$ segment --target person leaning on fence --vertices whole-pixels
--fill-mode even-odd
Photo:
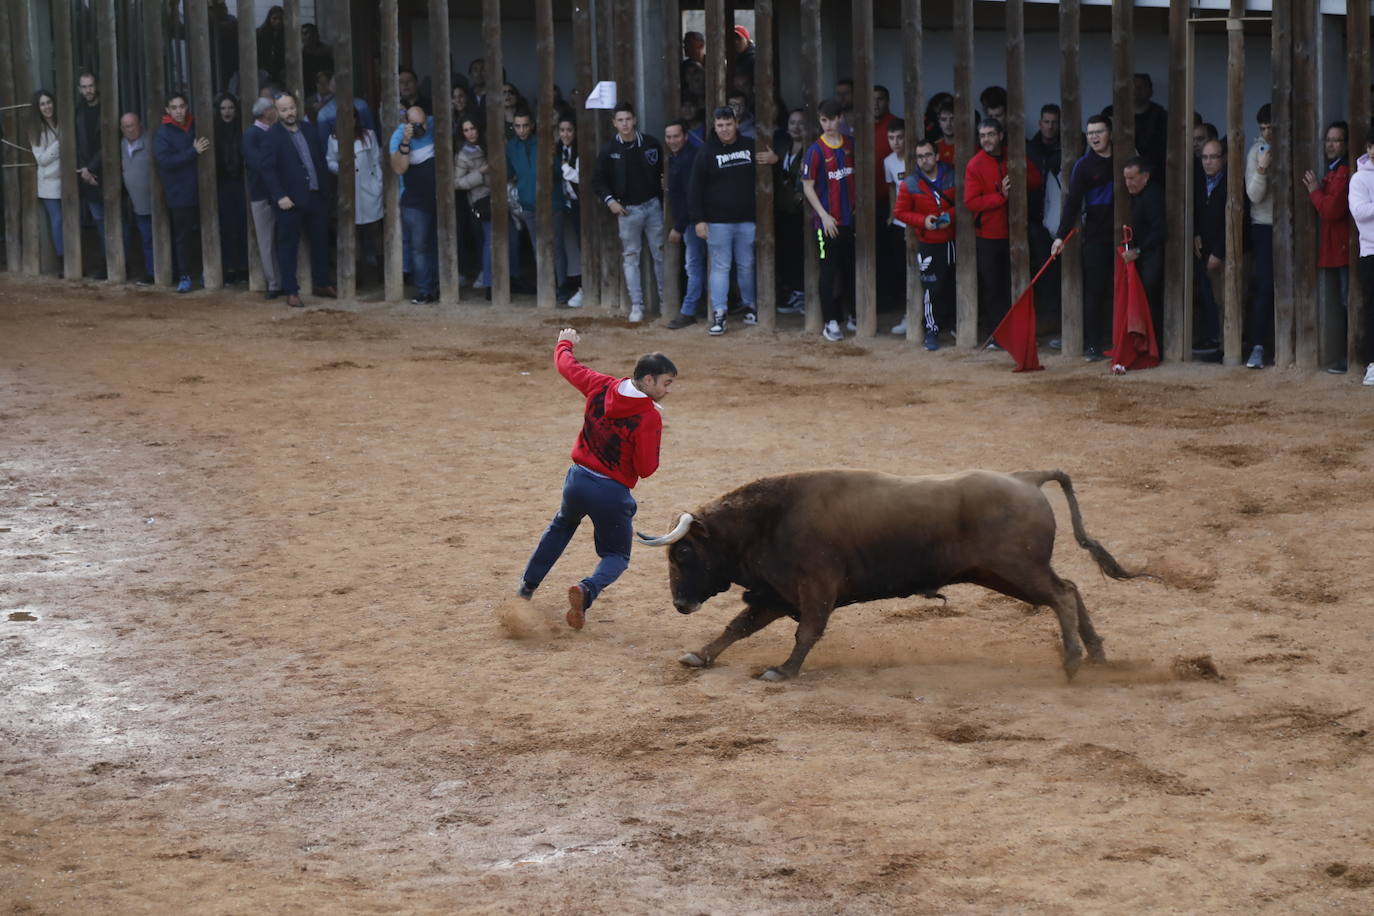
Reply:
[[[1273,354],[1274,319],[1273,220],[1274,196],[1268,172],[1272,162],[1273,129],[1270,103],[1265,103],[1257,113],[1259,134],[1247,153],[1245,172],[1245,187],[1250,206],[1250,249],[1252,257],[1252,277],[1249,308],[1245,330],[1252,348],[1246,366],[1252,369],[1263,369],[1266,353]]]
[[[461,126],[464,139],[463,146],[455,153],[455,188],[467,191],[472,214],[479,221],[482,233],[481,276],[472,287],[487,289],[486,298],[491,299],[492,265],[492,231],[491,191],[485,134],[485,118],[466,118]],[[508,218],[508,242],[509,262],[512,269],[518,269],[518,231],[516,221]]]
[[[95,226],[102,262],[93,275],[95,279],[106,279],[107,273],[104,265],[105,219],[102,180],[101,101],[96,77],[87,70],[79,74],[78,85],[80,98],[76,105],[76,139],[79,199],[82,218],[89,215]]]
[[[1365,154],[1359,158],[1356,173],[1350,178],[1349,193],[1349,211],[1359,233],[1359,267],[1363,305],[1363,328],[1374,328],[1374,123],[1370,123],[1367,137]],[[1374,387],[1374,333],[1364,333],[1361,343],[1361,357],[1367,365],[1362,385]]]
[[[276,210],[278,262],[288,306],[302,307],[296,270],[302,231],[309,237],[313,295],[333,299],[338,295],[329,276],[328,215],[331,208],[322,195],[327,168],[318,135],[314,130],[304,130],[298,119],[297,101],[290,93],[284,93],[275,101],[279,119],[268,132],[265,148],[265,179]]]
[[[266,148],[268,133],[277,120],[277,111],[272,99],[258,98],[252,106],[253,125],[242,137],[241,144],[248,180],[249,208],[252,214],[266,291],[265,298],[271,300],[281,295],[283,287],[277,261],[276,232],[276,213],[264,173],[266,166]]]
[[[1099,361],[1111,344],[1115,270],[1114,207],[1115,175],[1113,164],[1112,122],[1108,116],[1100,114],[1088,118],[1086,125],[1088,149],[1073,165],[1058,230],[1050,250],[1051,256],[1058,257],[1070,233],[1081,226],[1084,360]]]
[[[643,321],[644,294],[640,266],[641,245],[646,238],[653,263],[659,301],[663,298],[663,254],[664,236],[662,198],[663,152],[658,140],[638,131],[634,107],[623,101],[615,107],[613,122],[617,135],[600,149],[593,185],[593,192],[617,218],[623,258],[623,270],[631,303],[629,321]]]
[[[706,275],[706,240],[698,236],[689,220],[688,194],[694,162],[701,150],[687,141],[687,124],[680,120],[669,123],[665,128],[664,135],[669,158],[668,164],[673,223],[669,233],[669,241],[683,243],[686,285],[679,311],[667,324],[668,329],[680,329],[696,323],[698,308],[703,297]]]
[[[1195,355],[1215,353],[1220,347],[1221,319],[1218,293],[1226,252],[1227,173],[1224,148],[1219,140],[1213,139],[1204,142],[1200,156],[1201,170],[1194,196],[1194,253],[1198,263],[1195,275],[1199,296],[1199,307],[1195,309]]]
[[[237,98],[224,92],[215,99],[214,137],[217,185],[218,212],[225,284],[231,284],[247,279],[248,270],[247,249],[248,240],[247,213],[242,146],[242,130]]]
[[[822,135],[809,147],[802,169],[803,192],[813,212],[812,224],[818,249],[820,273],[819,277],[823,324],[822,335],[825,340],[835,342],[843,339],[842,321],[854,331],[855,247],[854,209],[856,184],[854,174],[854,144],[852,138],[842,135],[843,111],[838,101],[828,100],[821,103],[818,110]],[[835,290],[838,279],[841,291]]]
[[[62,212],[63,178],[60,156],[61,133],[57,118],[55,97],[51,92],[41,89],[34,93],[31,109],[31,122],[29,130],[29,142],[37,167],[37,195],[48,218],[51,241],[60,262],[64,257],[63,225]]]
[[[133,218],[125,221],[124,230],[126,253],[132,250],[132,231],[136,228],[141,240],[142,263],[141,284],[151,284],[154,280],[154,251],[152,231],[151,149],[138,114],[129,111],[120,118],[121,135],[120,150],[122,185]]]
[[[555,253],[563,247],[562,220],[558,218],[563,207],[561,172],[556,169],[556,163],[539,160],[539,142],[534,130],[533,116],[528,109],[520,109],[515,114],[512,126],[513,136],[506,142],[507,174],[515,186],[520,212],[520,222],[528,234],[533,252],[538,248],[538,228],[536,215],[537,187],[541,170],[553,180],[553,204],[554,216],[552,234]],[[528,294],[536,291],[535,283],[522,282],[513,286],[514,291]],[[555,288],[561,287],[566,278],[557,272],[558,260],[555,256]],[[512,268],[512,275],[518,275],[518,270]]]
[[[924,347],[931,351],[939,349],[939,336],[942,330],[952,331],[955,326],[955,224],[957,193],[955,168],[939,161],[935,143],[929,137],[915,144],[917,168],[899,182],[893,218],[914,228],[918,242],[918,258],[923,288]]]
[[[1327,126],[1324,137],[1325,168],[1320,181],[1311,170],[1306,171],[1301,179],[1309,194],[1309,200],[1318,213],[1320,241],[1317,265],[1321,274],[1335,274],[1340,290],[1340,305],[1348,312],[1349,247],[1350,219],[1348,196],[1350,177],[1347,156],[1349,130],[1346,121],[1335,121]],[[1344,373],[1348,368],[1343,354],[1327,370],[1335,374]]]
[[[554,213],[555,223],[562,223],[564,239],[572,238],[578,246],[579,260],[575,265],[571,260],[566,243],[555,248],[555,263],[557,275],[564,278],[556,296],[558,302],[576,308],[582,305],[580,256],[581,248],[580,217],[580,172],[577,145],[575,113],[565,113],[558,117],[555,151],[555,163],[562,189],[563,207]]]
[[[803,223],[808,217],[809,209],[802,186],[802,165],[809,146],[807,139],[807,119],[804,109],[797,108],[788,112],[786,126],[775,135],[774,150],[780,157],[775,169],[775,235],[778,290],[778,313],[799,313],[805,310],[804,271],[806,237],[803,233]]]
[[[358,235],[358,252],[371,273],[381,279],[382,257],[382,221],[384,217],[382,158],[377,134],[361,119],[355,118],[353,143],[354,157],[354,221]],[[336,121],[326,147],[326,164],[331,173],[338,175],[340,167],[340,146]]]
[[[1149,305],[1153,327],[1157,338],[1163,329],[1163,313],[1164,259],[1167,234],[1166,203],[1162,184],[1153,175],[1156,170],[1148,157],[1139,154],[1127,161],[1123,168],[1124,183],[1131,198],[1130,226],[1132,231],[1131,247],[1121,255],[1123,260],[1135,262]]]
[[[161,125],[154,139],[154,156],[171,224],[173,247],[172,254],[173,274],[178,277],[177,293],[191,292],[191,237],[196,228],[199,199],[197,158],[211,148],[210,138],[196,135],[194,117],[190,112],[187,97],[179,92],[168,97]]]

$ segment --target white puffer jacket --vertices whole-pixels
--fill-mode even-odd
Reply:
[[[62,196],[62,182],[60,156],[60,142],[57,134],[53,132],[46,132],[43,138],[45,142],[31,147],[37,163],[37,196],[41,199],[59,200]]]
[[[1358,228],[1361,257],[1374,255],[1374,163],[1367,154],[1360,157],[1357,163],[1357,170],[1350,180],[1348,196],[1350,213]]]

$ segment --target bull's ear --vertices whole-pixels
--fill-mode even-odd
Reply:
[[[701,519],[694,519],[689,528],[689,534],[702,539],[709,540],[710,535],[707,527]]]

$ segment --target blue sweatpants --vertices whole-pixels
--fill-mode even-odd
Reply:
[[[628,488],[614,480],[596,475],[574,464],[566,474],[560,508],[542,537],[530,560],[524,575],[524,583],[532,589],[538,587],[566,548],[583,518],[590,517],[594,527],[594,545],[600,561],[592,574],[580,581],[586,593],[586,606],[590,606],[602,591],[619,577],[628,566],[633,538],[632,520],[637,510],[637,504]]]

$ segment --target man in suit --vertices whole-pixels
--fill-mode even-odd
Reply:
[[[250,207],[254,223],[266,290],[265,298],[274,299],[282,295],[282,283],[277,261],[276,234],[276,210],[265,178],[266,168],[265,149],[269,141],[271,128],[277,123],[277,113],[274,101],[259,97],[252,106],[253,125],[244,135],[242,142],[244,161],[248,176]]]
[[[322,193],[327,167],[318,135],[314,130],[301,130],[296,98],[285,92],[275,102],[279,120],[270,129],[263,149],[264,169],[262,175],[276,210],[278,266],[288,306],[302,307],[296,273],[300,237],[303,229],[309,236],[314,296],[330,298],[338,296],[329,272],[328,207]]]

